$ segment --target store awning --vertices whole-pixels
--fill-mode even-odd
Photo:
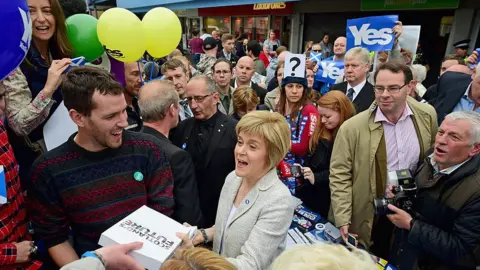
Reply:
[[[130,10],[136,13],[143,13],[147,12],[151,9],[157,7],[165,7],[171,9],[171,10],[186,9],[204,8],[226,6],[232,6],[254,4],[272,3],[283,2],[294,2],[300,0],[286,0],[282,1],[268,0],[224,0],[220,1],[216,0],[134,0],[117,0],[117,7],[125,8]]]

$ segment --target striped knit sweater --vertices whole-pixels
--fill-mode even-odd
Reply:
[[[28,197],[30,201],[29,206],[36,239],[44,241],[47,248],[55,246],[67,240],[70,226],[73,232],[74,248],[79,255],[90,250],[95,250],[101,233],[143,205],[146,205],[166,215],[171,215],[174,206],[173,193],[173,180],[172,173],[165,154],[162,149],[158,146],[157,139],[152,136],[128,131],[124,131],[122,145],[116,149],[106,149],[99,152],[89,152],[77,145],[72,138],[77,134],[73,134],[67,142],[40,157],[33,165],[29,181]]]

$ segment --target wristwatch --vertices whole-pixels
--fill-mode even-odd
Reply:
[[[410,229],[411,231],[416,220],[413,218],[412,218],[410,222]]]
[[[206,231],[204,229],[200,229],[200,231],[202,234],[204,238],[204,244],[207,244],[209,241]]]
[[[104,267],[105,267],[105,262],[101,254],[98,253],[94,251],[92,252],[93,251],[89,251],[85,252],[82,256],[82,258],[90,257],[95,258],[99,260],[100,260]]]

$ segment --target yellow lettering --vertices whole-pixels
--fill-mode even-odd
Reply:
[[[278,2],[274,3],[270,3],[254,4],[253,10],[261,10],[278,9],[285,9],[286,7],[286,3],[284,2]]]

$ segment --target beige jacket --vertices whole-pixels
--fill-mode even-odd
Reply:
[[[336,227],[350,224],[349,231],[358,235],[359,242],[369,247],[371,243],[371,234],[374,215],[373,201],[377,194],[376,185],[377,178],[376,161],[377,152],[379,148],[384,149],[383,162],[379,165],[382,177],[381,181],[386,185],[387,166],[386,161],[386,147],[380,145],[383,135],[383,124],[374,122],[376,106],[375,101],[369,109],[346,121],[340,128],[335,139],[330,166],[330,184],[332,208]],[[436,133],[438,129],[436,112],[432,106],[418,102],[411,97],[407,97],[407,103],[413,113],[413,121],[419,138],[420,150],[419,161],[423,160],[425,152],[434,144]]]
[[[280,87],[278,87],[273,90],[267,93],[265,97],[265,105],[271,110],[275,111],[275,100],[280,94]]]
[[[253,187],[240,204],[230,222],[226,224],[229,214],[237,193],[242,182],[242,178],[236,176],[234,170],[227,177],[220,196],[215,224],[216,230],[213,245],[213,251],[222,255],[240,270],[263,270],[268,268],[275,258],[279,256],[285,249],[287,232],[292,220],[294,208],[292,198],[288,189],[279,179],[275,168],[270,171]],[[223,248],[220,253],[221,240],[223,239]]]

